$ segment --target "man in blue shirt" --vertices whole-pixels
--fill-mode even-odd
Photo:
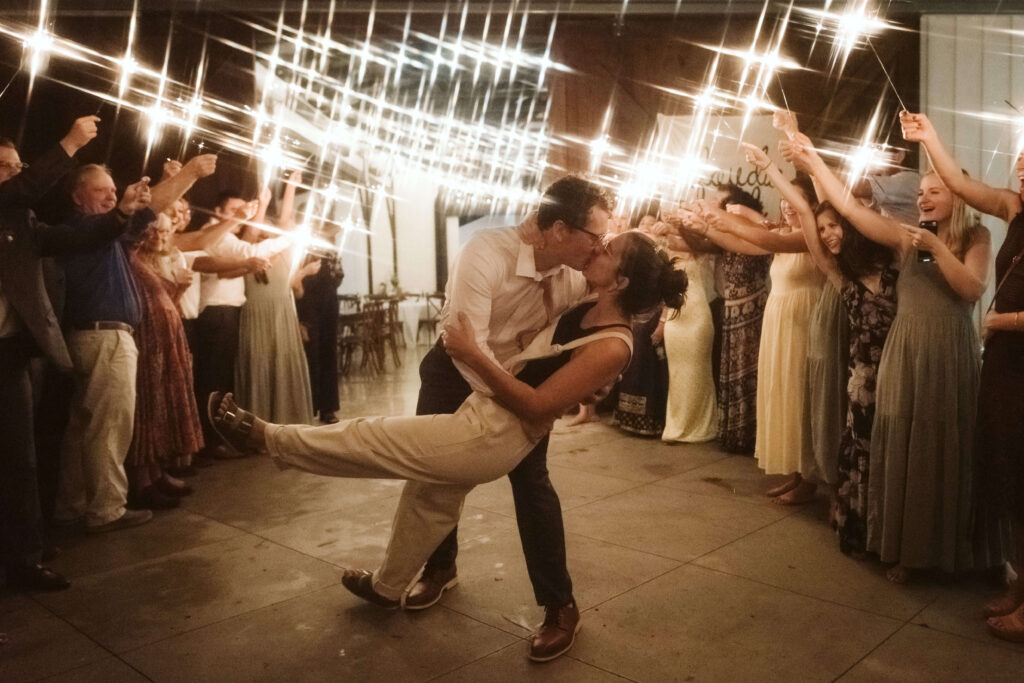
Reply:
[[[61,256],[60,263],[65,271],[66,286],[65,321],[68,349],[74,366],[77,386],[62,447],[60,476],[54,522],[68,524],[82,520],[88,533],[98,533],[146,523],[152,517],[149,510],[126,510],[127,486],[124,463],[133,435],[138,352],[132,335],[143,314],[136,285],[128,264],[128,251],[141,241],[158,213],[169,206],[197,180],[215,172],[216,156],[203,154],[190,160],[179,173],[153,188],[150,209],[136,214],[126,234],[90,250]],[[92,216],[110,211],[117,203],[116,188],[106,167],[87,164],[72,176],[71,195],[75,210],[68,223],[79,225]]]
[[[32,208],[51,187],[76,166],[72,156],[96,135],[97,116],[78,118],[67,135],[24,172],[16,147],[10,141],[0,138],[0,445],[0,554],[8,586],[55,591],[69,587],[68,580],[41,564],[43,532],[37,476],[33,400],[29,371],[30,358],[41,355],[60,370],[71,370],[71,363],[44,281],[42,257],[63,252],[88,249],[115,238],[124,231],[130,214],[149,203],[149,188],[144,182],[128,189],[118,209],[94,217],[83,226],[47,225],[37,220]]]

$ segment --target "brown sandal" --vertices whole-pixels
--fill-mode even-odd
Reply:
[[[238,407],[230,393],[214,392],[209,395],[207,406],[207,416],[212,427],[217,434],[236,457],[244,457],[251,451],[250,440],[256,416],[252,413]],[[229,408],[222,417],[217,415],[217,410],[225,396],[229,403]]]

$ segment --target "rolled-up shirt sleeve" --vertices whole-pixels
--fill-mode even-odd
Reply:
[[[489,250],[477,248],[479,243],[470,242],[459,255],[450,278],[449,299],[445,307],[446,315],[442,323],[457,324],[459,312],[465,314],[473,330],[477,345],[492,362],[501,367],[488,343],[490,335],[491,303],[499,284],[512,274],[506,272],[507,266]],[[474,390],[488,396],[494,393],[465,363],[454,360],[455,366]]]

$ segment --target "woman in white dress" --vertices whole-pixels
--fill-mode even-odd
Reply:
[[[665,310],[659,330],[663,336],[669,372],[669,386],[665,427],[661,439],[670,442],[702,442],[715,439],[718,427],[718,410],[712,363],[712,347],[714,340],[714,329],[710,306],[710,295],[713,289],[714,256],[709,254],[694,254],[684,240],[677,235],[670,233],[664,236],[670,255],[676,258],[676,268],[686,273],[688,279],[687,304],[675,315]]]

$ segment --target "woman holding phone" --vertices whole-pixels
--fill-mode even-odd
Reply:
[[[926,115],[903,112],[901,122],[906,139],[922,143],[942,181],[970,206],[1007,222],[1007,235],[995,259],[996,290],[984,323],[986,338],[978,405],[977,442],[979,501],[977,532],[981,538],[991,539],[989,545],[1005,544],[1006,521],[1011,524],[1016,556],[1011,560],[1019,576],[1024,564],[1024,315],[1024,240],[1024,191],[993,187],[967,176],[942,144]],[[999,638],[1024,642],[1024,582],[1019,577],[1001,596],[985,605],[984,611],[990,631]],[[1014,171],[1018,180],[1024,180],[1024,156],[1023,152],[1016,159]]]
[[[879,363],[875,417],[870,450],[867,539],[867,550],[876,552],[882,561],[893,564],[886,575],[893,583],[905,583],[914,569],[938,568],[950,573],[987,566],[997,561],[986,549],[975,547],[972,524],[974,420],[980,367],[979,344],[970,313],[984,290],[991,250],[989,232],[981,225],[967,223],[965,203],[952,193],[934,171],[922,176],[917,202],[921,221],[937,221],[937,232],[903,225],[858,203],[821,159],[806,136],[794,132],[786,154],[796,165],[814,176],[824,196],[866,238],[895,250],[900,273],[897,289],[899,306]],[[930,261],[919,257],[923,249],[931,253]]]

